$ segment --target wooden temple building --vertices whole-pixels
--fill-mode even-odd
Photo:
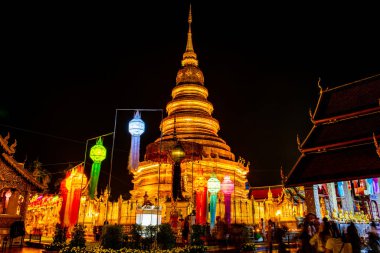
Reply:
[[[48,186],[40,182],[24,167],[24,163],[21,163],[15,160],[14,156],[16,151],[17,142],[15,139],[11,145],[9,141],[10,135],[8,132],[8,135],[4,137],[0,135],[0,245],[5,237],[10,237],[10,227],[16,222],[25,220],[28,205],[30,196],[35,192],[41,192]]]
[[[303,185],[305,189],[305,198],[308,212],[314,213],[319,217],[328,217],[345,224],[350,221],[367,223],[371,220],[379,220],[379,209],[380,193],[378,180],[380,176],[380,152],[379,148],[380,134],[380,74],[333,88],[323,88],[318,84],[320,88],[320,95],[314,113],[309,112],[313,126],[303,143],[298,138],[300,157],[288,175],[285,185],[289,187]]]

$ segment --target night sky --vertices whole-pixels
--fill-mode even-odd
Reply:
[[[37,159],[57,180],[72,161],[73,166],[84,159],[86,139],[114,131],[115,108],[163,108],[171,99],[171,93],[185,48],[187,35],[187,17],[189,1],[128,1],[126,5],[46,5],[15,6],[7,9],[2,34],[2,81],[0,85],[0,134],[11,132],[11,143],[15,137],[18,142],[16,156],[18,161],[28,164]],[[280,183],[280,166],[288,173],[299,156],[296,139],[297,133],[303,141],[312,126],[309,116],[309,107],[314,110],[319,94],[317,83],[320,76],[322,87],[332,87],[354,81],[380,73],[379,19],[373,6],[346,5],[334,8],[316,3],[309,6],[282,4],[259,5],[249,1],[192,1],[193,15],[193,42],[209,93],[209,99],[214,105],[214,116],[220,123],[219,135],[226,141],[236,156],[251,162],[250,182],[253,187]],[[114,194],[125,194],[131,188],[130,177],[126,171],[130,138],[125,126],[132,116],[131,110],[118,115],[111,187]],[[159,112],[143,112],[142,116],[146,123],[146,131],[142,136],[141,154],[145,154],[145,145],[159,138],[159,124],[161,117]],[[110,167],[110,151],[103,165],[100,180],[100,189],[107,185]],[[104,141],[107,148],[111,151],[112,137],[106,137]],[[89,160],[85,171],[89,174],[90,166]]]

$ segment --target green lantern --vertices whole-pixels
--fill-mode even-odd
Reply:
[[[90,151],[90,157],[94,162],[95,163],[100,163],[104,160],[106,159],[106,153],[107,153],[106,149],[103,145],[102,139],[100,138],[99,138],[96,143],[97,144],[93,146]]]
[[[93,161],[90,180],[89,189],[89,195],[92,199],[94,198],[98,183],[101,166],[101,162],[105,160],[107,151],[103,144],[101,137],[97,140],[96,145],[95,145],[91,148],[90,153],[90,157]]]

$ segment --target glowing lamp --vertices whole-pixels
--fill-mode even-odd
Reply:
[[[90,157],[94,162],[99,163],[105,160],[107,151],[106,152],[106,148],[103,145],[102,139],[100,138],[99,138],[94,146],[91,148],[90,153]]]
[[[141,118],[141,115],[138,110],[134,115],[134,117],[129,123],[129,133],[133,136],[139,136],[144,133],[145,129],[145,123],[143,122]]]
[[[223,182],[221,184],[221,190],[224,194],[229,195],[231,195],[234,190],[234,185],[230,178],[231,177],[226,175],[224,178]]]
[[[208,181],[207,184],[208,191],[212,194],[214,193],[214,194],[218,193],[221,188],[221,186],[220,182],[217,178],[215,174],[214,172]]]
[[[175,163],[176,162],[180,162],[185,156],[185,152],[182,147],[180,143],[178,141],[176,145],[172,150],[171,152],[171,156]]]

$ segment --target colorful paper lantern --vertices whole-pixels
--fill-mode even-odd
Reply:
[[[233,193],[234,189],[234,185],[229,176],[226,175],[224,178],[223,182],[221,184],[221,189],[224,194],[225,210],[225,221],[229,226],[231,222],[231,194]]]
[[[142,120],[139,111],[135,111],[134,118],[128,123],[129,133],[132,135],[131,140],[131,147],[130,151],[128,169],[131,170],[135,170],[138,168],[140,155],[140,138],[141,134],[143,134],[145,130],[145,124]]]
[[[207,180],[201,175],[202,176],[197,177],[195,181],[194,180],[194,185],[196,193],[196,224],[198,224],[202,225],[206,224],[206,212],[207,192],[207,187],[206,189],[207,184]]]
[[[93,161],[90,179],[89,190],[89,195],[92,200],[95,196],[95,193],[97,189],[98,182],[101,168],[101,162],[105,160],[106,158],[107,151],[103,144],[101,137],[99,137],[95,145],[91,148],[90,153],[90,157]]]
[[[214,172],[209,179],[207,185],[208,190],[211,194],[210,199],[210,226],[211,230],[213,228],[215,224],[216,208],[217,198],[217,194],[219,191],[221,187],[220,181],[217,178]]]

